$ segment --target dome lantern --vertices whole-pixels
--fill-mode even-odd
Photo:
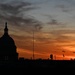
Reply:
[[[8,34],[7,22],[5,23],[4,34]]]

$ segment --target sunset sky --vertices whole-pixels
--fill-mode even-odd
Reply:
[[[43,59],[47,59],[51,56],[49,55],[52,54],[54,55],[54,59],[58,60],[59,59],[68,59],[68,60],[72,58],[73,60],[75,57],[75,0],[0,0],[0,38],[3,35],[4,31],[3,32],[5,22],[8,22],[9,35],[13,38],[17,47],[17,52],[19,53],[19,57],[23,57],[26,58],[31,59],[33,55],[33,31],[34,33],[34,55],[35,59],[39,59],[39,58]],[[65,57],[63,57],[63,55],[64,53]]]

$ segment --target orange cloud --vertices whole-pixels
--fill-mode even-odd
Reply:
[[[73,53],[75,50],[75,46],[74,48],[75,44],[74,37],[75,37],[74,33],[71,33],[71,30],[69,34],[68,31],[64,31],[56,30],[58,31],[51,33],[53,32],[34,32],[34,48],[35,59],[41,58],[42,59],[48,59],[51,53],[52,54],[54,55],[54,59],[61,60],[63,59],[63,55],[64,53],[62,52],[64,49],[65,53],[65,56],[64,59],[69,59],[74,58],[74,53]],[[19,57],[22,57],[31,59],[33,56],[33,34],[31,33],[29,33],[25,32],[26,35],[22,36],[21,37],[19,33],[19,35],[13,35],[15,34],[12,35],[15,41],[17,48],[18,54],[19,52]],[[20,34],[23,35],[25,33]]]

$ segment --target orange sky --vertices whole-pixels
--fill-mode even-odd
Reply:
[[[34,54],[35,59],[40,59],[38,58],[45,59],[49,59],[51,53],[52,54],[54,55],[54,59],[59,60],[67,59],[68,60],[72,58],[73,60],[75,57],[75,1],[73,0],[1,0],[0,3],[0,38],[3,34],[4,26],[4,24],[7,20],[8,24],[9,34],[14,40],[17,47],[17,52],[19,53],[19,57],[23,57],[26,58],[31,59],[33,55],[33,31],[34,33]],[[66,56],[64,57],[63,58],[63,53]],[[64,51],[66,52],[63,52]]]
[[[33,38],[33,34],[32,32],[28,33],[26,31],[26,33],[22,31],[21,30],[20,34],[15,33],[12,33],[11,29],[8,25],[9,33],[9,35],[13,38],[17,47],[17,52],[19,53],[19,57],[23,57],[29,59],[33,58],[33,40],[34,42],[34,58],[37,59],[41,58],[42,59],[50,59],[50,54],[53,54],[54,57],[52,58],[55,60],[67,60],[74,59],[75,57],[75,42],[74,38],[75,36],[73,32],[72,34],[69,30],[69,32],[65,30],[61,30],[59,33],[59,30],[57,30],[54,32],[55,31],[45,32],[41,31],[37,32],[34,32],[34,41]],[[2,36],[4,32],[2,32],[1,34]],[[25,34],[24,36],[21,34]],[[15,35],[16,34],[17,34],[17,36]],[[64,53],[64,58],[63,56]],[[66,52],[63,52],[64,51]]]
[[[42,40],[37,40],[37,38],[34,42],[34,51],[35,59],[39,59],[40,58],[45,59],[49,59],[50,54],[53,54],[54,55],[54,59],[58,60],[62,59],[60,60],[64,59],[65,61],[65,59],[70,60],[71,58],[74,59],[75,53],[74,55],[75,47],[73,46],[72,46],[75,42],[74,41],[60,42],[59,42],[55,40],[48,40],[50,39],[46,40],[47,39],[47,37],[44,42],[42,38]],[[34,57],[32,57],[33,55],[33,40],[32,40],[28,41],[28,43],[25,42],[24,43],[22,41],[22,44],[24,44],[25,47],[25,44],[26,43],[26,46],[29,46],[24,48],[27,48],[25,49],[18,48],[17,50],[19,54],[19,58],[20,57],[30,58],[29,59]],[[65,57],[63,59],[63,55],[64,53]],[[18,42],[18,44],[16,43],[18,46],[19,44]],[[19,43],[21,44],[21,42]],[[63,52],[64,51],[66,52]]]

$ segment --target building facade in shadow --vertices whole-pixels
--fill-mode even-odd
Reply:
[[[7,21],[5,24],[4,33],[2,37],[0,39],[0,61],[13,61],[18,60],[18,54],[16,50],[17,48],[13,39],[9,36],[8,32]]]

